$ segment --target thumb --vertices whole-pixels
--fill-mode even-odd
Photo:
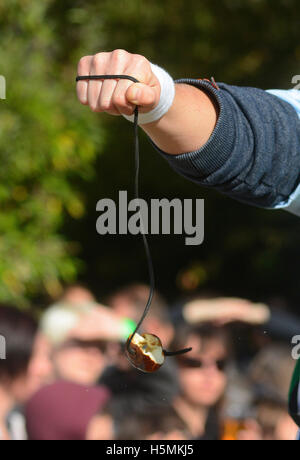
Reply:
[[[131,103],[138,106],[142,107],[147,110],[143,111],[145,112],[149,111],[155,108],[159,101],[160,94],[160,90],[159,86],[157,87],[151,87],[142,83],[135,83],[129,87],[126,93],[126,99]]]

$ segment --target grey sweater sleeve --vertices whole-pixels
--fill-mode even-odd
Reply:
[[[300,183],[300,121],[296,111],[290,104],[267,92],[256,88],[231,86],[223,83],[215,85],[205,80],[182,79],[175,82],[193,85],[206,92],[218,109],[219,116],[215,129],[207,143],[197,151],[184,153],[177,155],[170,155],[162,151],[150,140],[154,146],[178,173],[203,186],[213,188],[237,200],[261,207],[272,208],[287,201]]]

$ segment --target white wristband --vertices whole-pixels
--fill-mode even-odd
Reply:
[[[160,83],[161,89],[160,99],[158,104],[154,109],[147,113],[139,113],[139,125],[144,124],[150,123],[158,120],[164,116],[168,111],[172,105],[174,100],[175,94],[175,85],[174,81],[170,75],[166,71],[160,67],[154,64],[150,63],[152,71],[158,79]],[[134,115],[129,116],[123,115],[126,119],[132,122],[134,121]]]

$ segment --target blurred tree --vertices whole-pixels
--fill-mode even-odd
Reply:
[[[23,304],[30,297],[45,292],[54,295],[59,293],[61,280],[68,282],[75,279],[81,262],[76,257],[76,246],[59,232],[66,215],[78,220],[84,213],[84,198],[82,190],[76,188],[75,178],[90,179],[93,173],[92,165],[97,149],[101,145],[102,135],[94,117],[79,110],[75,96],[74,69],[70,72],[57,61],[57,54],[61,41],[53,34],[53,25],[46,16],[50,1],[1,1],[0,10],[0,23],[2,42],[0,52],[1,72],[7,79],[7,101],[1,101],[0,122],[0,154],[1,158],[0,181],[0,300],[16,300]]]

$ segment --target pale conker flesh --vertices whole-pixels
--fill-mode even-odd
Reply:
[[[141,335],[136,332],[131,341],[131,336],[127,339],[126,352],[127,358],[134,367],[143,372],[150,373],[157,371],[163,365],[165,360],[165,356],[162,344],[160,339],[155,335],[146,333]]]

